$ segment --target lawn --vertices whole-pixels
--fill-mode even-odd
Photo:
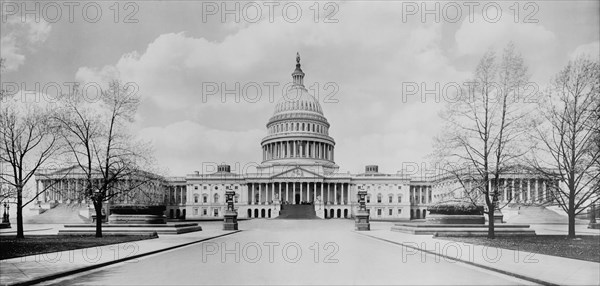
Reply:
[[[97,238],[93,236],[67,236],[45,235],[26,235],[24,239],[16,239],[15,236],[0,236],[0,259],[5,259],[46,253],[63,251],[84,248],[142,240],[155,238],[158,236],[142,236],[138,235],[134,236],[105,236],[101,238]]]
[[[437,238],[440,239],[461,242],[478,245],[482,245],[505,249],[515,250],[576,259],[595,262],[600,262],[600,236],[579,236],[575,239],[567,239],[566,236],[558,235],[539,235],[531,237],[497,237],[491,240],[484,237],[451,237]]]

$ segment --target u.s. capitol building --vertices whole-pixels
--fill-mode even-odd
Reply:
[[[283,205],[298,204],[311,206],[319,218],[351,218],[358,209],[357,194],[359,190],[367,191],[366,203],[372,219],[393,220],[406,220],[425,217],[427,205],[444,200],[461,192],[461,188],[453,177],[412,178],[401,173],[389,174],[379,172],[377,165],[367,165],[363,174],[340,173],[335,161],[335,140],[329,134],[330,125],[319,102],[304,87],[304,73],[301,68],[299,55],[296,57],[296,68],[292,74],[293,84],[276,104],[273,115],[266,124],[267,134],[261,141],[262,162],[256,168],[256,173],[238,172],[232,171],[230,165],[219,165],[213,173],[207,174],[195,172],[184,177],[170,177],[162,181],[161,186],[155,186],[152,191],[164,197],[167,206],[166,217],[196,220],[222,218],[226,207],[225,192],[230,190],[235,192],[234,202],[240,218],[277,218]],[[511,174],[507,174],[502,177],[500,201],[506,202],[541,203],[550,200],[548,182],[535,174],[517,169]],[[80,186],[75,176],[63,177],[57,172],[55,176],[46,174],[38,183],[43,185],[54,178],[65,180],[40,196],[42,202],[56,204],[75,201],[82,202],[81,198],[69,196],[79,193],[68,189]]]

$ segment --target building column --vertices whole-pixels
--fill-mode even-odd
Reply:
[[[536,200],[537,202],[541,202],[541,195],[539,183],[539,179],[536,178],[535,180],[535,184]]]
[[[514,177],[511,181],[511,191],[510,189],[511,193],[509,194],[511,194],[509,198],[510,200],[514,200],[515,195],[514,192],[515,191],[514,186],[515,180]]]
[[[531,199],[531,179],[527,178],[527,201],[532,202]]]
[[[542,185],[543,197],[542,202],[546,202],[547,200],[548,194],[546,193],[548,193],[546,180],[544,180],[542,181]]]
[[[523,179],[521,178],[519,178],[519,200],[520,202],[524,201],[524,195],[523,197],[524,192],[523,187]]]
[[[507,200],[507,181],[506,179],[502,179],[503,181],[503,201],[506,202]]]
[[[258,183],[258,204],[262,204],[262,183]]]
[[[289,186],[289,182],[286,182],[285,185],[286,186],[285,191],[285,200],[283,201],[288,201],[289,193],[288,194]]]
[[[324,202],[323,188],[324,182],[321,182],[320,190],[320,194],[321,202]]]

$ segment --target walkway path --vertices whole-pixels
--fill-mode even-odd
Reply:
[[[140,259],[137,263],[124,263],[47,283],[63,285],[177,285],[195,284],[222,285],[314,284],[355,284],[366,285],[397,284],[414,285],[419,284],[494,285],[532,284],[527,281],[453,261],[434,262],[434,256],[426,255],[426,262],[422,261],[419,255],[403,256],[403,249],[396,245],[371,238],[353,231],[353,222],[349,220],[253,220],[240,223],[241,232]]]
[[[206,227],[203,231],[177,235],[163,235],[156,239],[132,242],[59,252],[8,259],[0,261],[0,285],[20,283],[28,283],[46,280],[50,277],[55,277],[70,273],[75,273],[105,265],[109,265],[117,261],[128,260],[124,263],[137,263],[141,258],[134,258],[168,248],[176,247],[232,233],[220,230],[221,224]],[[56,228],[47,231],[56,232]],[[37,232],[28,232],[28,234],[37,234]],[[32,231],[37,228],[31,228]]]

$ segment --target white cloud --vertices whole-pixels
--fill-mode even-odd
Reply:
[[[574,59],[579,56],[589,56],[587,57],[598,59],[600,56],[600,41],[596,41],[594,42],[578,46],[574,51],[570,53],[569,57],[570,59]]]
[[[139,133],[140,138],[152,142],[156,150],[156,156],[161,165],[169,168],[172,175],[180,175],[189,173],[205,164],[219,163],[223,162],[232,165],[240,164],[244,165],[261,160],[259,142],[265,131],[257,129],[236,132],[214,129],[189,121],[180,121],[164,127],[151,127],[142,129]],[[233,156],[237,161],[226,160]]]
[[[51,31],[51,25],[42,19],[38,23],[32,18],[28,17],[23,21],[21,17],[11,16],[3,25],[3,34],[0,38],[0,57],[6,59],[5,65],[7,71],[17,70],[20,66],[24,64],[26,58],[25,54],[26,50],[35,51],[39,46],[46,41]]]

